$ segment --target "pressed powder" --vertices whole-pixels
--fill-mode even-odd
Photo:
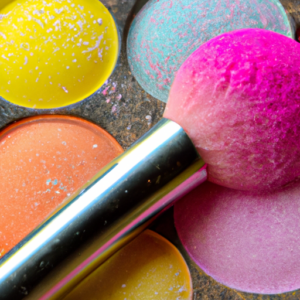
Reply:
[[[20,0],[11,2],[0,10],[0,77],[1,81],[0,88],[0,96],[9,101],[21,106],[43,109],[61,107],[75,103],[86,98],[98,90],[108,78],[114,69],[117,60],[119,43],[117,29],[113,17],[104,5],[99,0]]]
[[[174,217],[178,234],[185,248],[191,257],[201,269],[218,281],[234,289],[257,294],[274,294],[290,292],[300,288],[300,257],[299,253],[300,243],[299,229],[300,225],[300,182],[298,181],[275,191],[266,193],[259,193],[229,189],[208,182],[195,189],[185,197],[175,204]]]
[[[41,116],[23,120],[10,126],[0,134],[0,172],[1,176],[0,187],[0,204],[1,208],[0,227],[0,258],[36,227],[69,196],[75,192],[97,173],[104,166],[114,158],[123,152],[121,147],[112,136],[102,129],[94,124],[79,118],[62,116]]]
[[[109,299],[118,300],[161,300],[172,299],[192,300],[192,286],[190,273],[187,265],[180,253],[171,243],[161,236],[151,230],[146,230],[133,241],[119,251],[84,280],[64,299],[67,300],[105,300]]]

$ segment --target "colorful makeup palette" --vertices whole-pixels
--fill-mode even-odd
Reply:
[[[166,239],[150,230],[147,230],[113,256],[78,285],[64,300],[79,300],[83,299],[90,300],[105,300],[109,299],[118,300],[164,300],[169,299],[192,300],[192,284],[189,269],[179,251],[169,242]]]
[[[235,289],[253,293],[269,294],[282,293],[295,290],[300,288],[300,236],[299,232],[300,222],[300,183],[296,182],[275,192],[264,194],[255,194],[248,192],[234,190],[209,183],[204,184],[194,190],[175,205],[175,223],[180,239],[192,258],[206,273],[225,285]]]
[[[243,291],[266,294],[286,292],[300,288],[299,243],[299,184],[288,185],[276,192],[257,194],[258,189],[272,190],[293,180],[300,175],[299,73],[299,44],[293,41],[294,33],[288,14],[278,0],[231,1],[223,0],[131,0],[127,1],[95,0],[0,0],[0,126],[33,113],[32,109],[51,109],[69,106],[87,98],[105,85],[105,89],[80,109],[72,110],[72,114],[84,115],[99,121],[127,146],[161,118],[164,104],[155,100],[149,100],[144,90],[167,104],[164,116],[180,124],[189,135],[209,168],[203,167],[202,181],[208,171],[211,182],[239,189],[249,189],[253,192],[238,191],[207,183],[195,190],[175,206],[175,221],[180,239],[194,261],[206,272],[222,284]],[[53,292],[67,300],[135,300],[188,300],[202,298],[222,299],[230,296],[220,291],[220,285],[210,279],[207,287],[193,269],[194,292],[189,269],[179,251],[164,238],[149,230],[134,239],[99,267],[103,241],[96,217],[95,235],[72,253],[57,266],[48,259],[44,269],[45,256],[35,257],[14,253],[1,258],[60,207],[64,206],[73,194],[91,196],[86,190],[78,191],[85,184],[89,184],[99,170],[123,151],[114,138],[96,125],[76,117],[58,116],[40,116],[16,122],[0,132],[0,261],[4,267],[8,256],[12,262],[5,293],[16,292],[11,298],[45,299]],[[134,8],[146,2],[146,4],[135,18],[129,32],[127,48],[123,47],[115,78],[107,81],[116,66],[120,48],[118,31],[109,7],[123,26]],[[52,251],[45,247],[52,258],[65,250],[62,238],[61,243]],[[27,262],[25,275],[13,268],[23,259]],[[148,180],[147,188],[155,190],[161,179],[159,175],[156,180]],[[99,227],[112,232],[113,225],[105,220]],[[82,236],[78,230],[64,236],[72,237]],[[252,300],[249,293],[236,296]],[[127,239],[137,237],[133,230]],[[31,265],[33,271],[30,276],[27,267]],[[142,87],[134,81],[133,74]],[[130,68],[126,60],[126,49]],[[13,260],[19,254],[19,260]]]
[[[7,127],[0,135],[0,172],[1,176],[0,189],[0,204],[1,208],[0,227],[0,255],[2,256],[42,222],[54,210],[88,181],[104,166],[114,158],[123,152],[121,147],[112,136],[102,129],[94,124],[79,118],[63,116],[41,116],[23,120]]]
[[[104,5],[99,0],[58,0],[54,1],[42,0],[16,0],[10,2],[0,10],[0,76],[1,80],[0,89],[0,96],[6,100],[18,105],[32,108],[45,109],[61,107],[73,104],[86,98],[98,90],[110,76],[116,64],[119,49],[118,34],[113,17]]]
[[[286,12],[279,0],[263,0],[253,1],[243,0],[237,1],[215,0],[208,1],[204,0],[195,1],[189,0],[178,0],[174,1],[164,0],[149,0],[133,20],[128,37],[127,43],[128,47],[127,51],[130,68],[135,77],[144,90],[159,100],[167,102],[169,91],[174,79],[175,75],[179,68],[192,52],[205,42],[223,33],[244,28],[261,28],[274,31],[292,38],[294,33]]]

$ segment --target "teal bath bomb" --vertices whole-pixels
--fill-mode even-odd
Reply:
[[[244,28],[260,28],[270,30],[294,38],[294,31],[287,14],[278,0],[238,0],[234,1],[222,0],[149,0],[134,19],[129,32],[127,43],[127,52],[130,67],[134,76],[144,90],[159,100],[167,102],[169,91],[176,72],[189,55],[205,42],[223,33]]]

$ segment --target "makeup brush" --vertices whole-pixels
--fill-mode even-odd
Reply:
[[[274,189],[295,179],[300,174],[300,101],[299,84],[300,66],[296,63],[300,48],[298,43],[282,35],[269,31],[257,29],[245,29],[224,34],[209,41],[196,50],[181,67],[177,74],[171,90],[164,117],[158,124],[129,149],[103,169],[71,199],[2,259],[0,265],[0,299],[19,299],[53,268],[95,231],[98,236],[98,249],[67,274],[58,276],[52,286],[34,299],[61,299],[83,278],[114,252],[144,229],[152,219],[186,193],[207,179],[206,162],[209,180],[230,187],[247,190],[265,190]]]

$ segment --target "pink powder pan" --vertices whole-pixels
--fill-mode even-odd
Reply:
[[[300,174],[300,67],[297,63],[300,50],[300,44],[282,35],[269,31],[257,29],[248,29],[223,34],[209,41],[197,49],[179,69],[170,93],[165,116],[179,123],[188,133],[200,154],[208,165],[208,180],[226,187],[209,184],[199,187],[175,206],[175,223],[180,237],[187,250],[201,268],[217,280],[233,288],[249,292],[270,294],[285,292],[300,288],[300,247],[299,220],[300,194],[299,185],[289,186]]]
[[[300,288],[300,181],[275,192],[260,194],[230,189],[207,182],[194,190],[175,205],[175,223],[179,237],[187,251],[193,259],[206,273],[225,285],[238,290],[254,293],[271,294],[289,292]]]

